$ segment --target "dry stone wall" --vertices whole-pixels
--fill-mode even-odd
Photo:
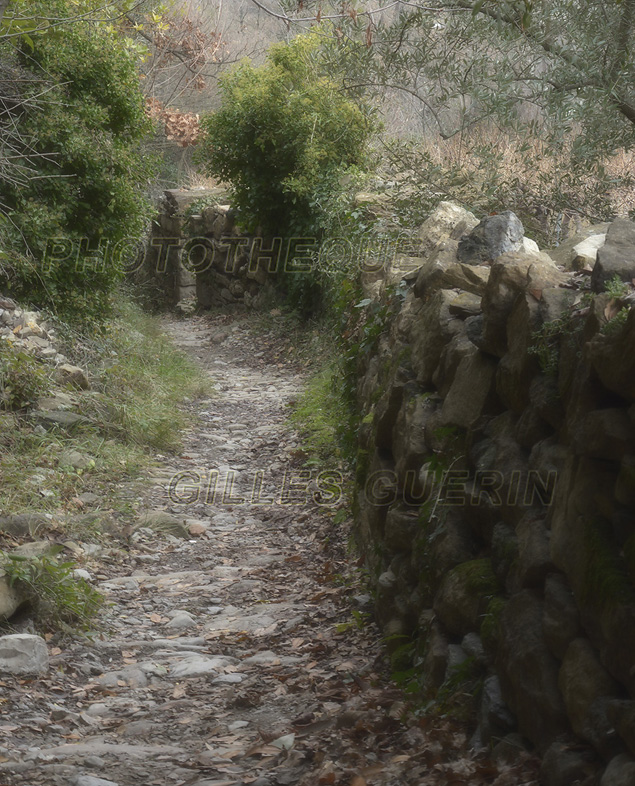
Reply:
[[[626,782],[635,770],[635,315],[635,224],[624,219],[590,229],[553,252],[545,253],[525,237],[518,217],[509,212],[480,221],[454,204],[443,203],[421,228],[421,255],[402,278],[394,268],[362,279],[367,294],[390,309],[377,344],[359,358],[357,393],[360,413],[356,506],[357,534],[376,588],[377,616],[392,647],[412,641],[425,692],[431,699],[463,674],[480,675],[474,745],[494,745],[507,736],[514,744],[519,735],[543,756],[543,781],[550,786],[600,782],[605,786]]]
[[[232,304],[250,307],[258,305],[278,260],[266,252],[273,242],[246,234],[236,226],[233,212],[228,204],[224,204],[226,197],[222,189],[193,189],[189,190],[168,190],[164,192],[148,241],[141,275],[145,280],[154,282],[160,288],[162,300],[187,312],[198,304],[204,308]]]

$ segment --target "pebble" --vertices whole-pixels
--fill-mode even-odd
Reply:
[[[166,628],[179,630],[189,628],[194,626],[197,624],[195,618],[189,613],[185,611],[182,611],[175,614],[170,621],[166,624]]]

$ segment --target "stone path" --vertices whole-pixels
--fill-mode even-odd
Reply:
[[[109,603],[102,616],[102,631],[92,642],[78,640],[51,650],[51,669],[46,678],[31,680],[3,677],[0,688],[0,786],[75,784],[79,786],[247,786],[338,784],[349,786],[477,782],[467,776],[492,764],[465,758],[465,737],[460,726],[405,719],[403,697],[389,681],[378,633],[371,622],[357,626],[370,602],[352,579],[344,537],[326,507],[315,504],[316,485],[301,479],[302,457],[296,437],[284,421],[304,382],[288,363],[279,362],[269,344],[238,321],[226,323],[222,317],[172,322],[168,327],[176,342],[192,353],[215,380],[217,396],[191,404],[199,419],[179,457],[163,457],[143,494],[149,525],[133,532],[127,552],[106,553],[87,566]],[[156,532],[175,523],[169,514],[187,527],[187,538]],[[532,783],[522,779],[503,781],[494,767],[490,783]]]

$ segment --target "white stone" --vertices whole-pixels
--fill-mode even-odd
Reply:
[[[73,786],[119,786],[116,782],[88,775],[78,775],[73,782]]]
[[[14,634],[0,637],[0,673],[8,673],[18,675],[40,676],[48,672],[49,664],[48,650],[45,640],[39,636],[27,634]]]
[[[522,251],[532,254],[540,254],[540,249],[537,243],[533,240],[525,236],[524,236],[522,240]]]
[[[185,658],[171,666],[170,673],[171,677],[177,679],[187,677],[201,676],[206,674],[215,673],[226,666],[228,662],[225,658],[208,658],[204,656],[195,656],[193,657]]]

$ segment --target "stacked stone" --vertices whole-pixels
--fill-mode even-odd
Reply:
[[[189,214],[195,203],[215,202],[225,197],[220,189],[204,190],[166,190],[149,239],[144,262],[144,275],[158,283],[167,302],[185,312],[199,306],[206,308],[233,304],[251,307],[257,305],[263,288],[269,280],[270,263],[264,258],[250,265],[253,238],[236,226],[233,212],[228,204],[211,204],[201,209],[200,213]],[[269,248],[269,242],[262,240],[260,244],[263,249]]]
[[[47,323],[38,312],[22,310],[12,299],[0,295],[0,340],[7,341],[17,349],[32,353],[43,360],[58,365],[68,362],[67,358],[56,350],[54,345],[55,337],[55,330],[49,327]]]
[[[417,637],[426,689],[432,697],[466,658],[485,676],[474,744],[487,744],[516,730],[544,756],[544,781],[555,786],[593,777],[607,765],[602,786],[626,782],[635,770],[635,495],[635,313],[630,307],[635,276],[635,224],[624,219],[592,229],[554,253],[559,263],[524,237],[521,221],[510,211],[478,221],[471,213],[444,202],[422,227],[419,265],[401,281],[405,296],[392,298],[393,315],[374,352],[359,361],[358,396],[361,420],[358,471],[357,516],[359,535],[377,586],[377,615],[389,639],[402,634]],[[617,277],[624,285],[621,293],[603,291]],[[385,291],[372,281],[373,293]]]

